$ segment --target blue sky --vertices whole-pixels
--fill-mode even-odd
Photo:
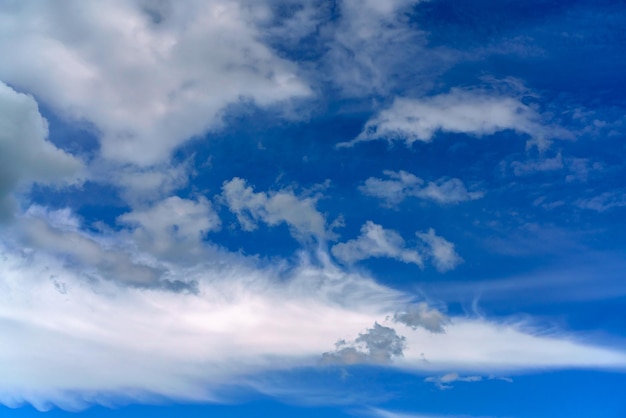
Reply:
[[[222,416],[423,418],[626,416],[626,284],[625,79],[626,6],[616,1],[555,1],[351,0],[67,1],[54,3],[34,0],[0,3],[0,295],[0,415],[14,417]]]

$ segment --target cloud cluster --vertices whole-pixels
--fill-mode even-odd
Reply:
[[[452,243],[437,235],[432,228],[425,233],[417,232],[416,236],[422,242],[417,248],[407,248],[404,239],[395,231],[386,229],[371,221],[367,221],[361,228],[361,235],[354,239],[334,245],[331,249],[332,254],[338,259],[345,263],[350,264],[370,258],[382,257],[395,259],[407,263],[416,264],[423,269],[424,263],[424,258],[430,259],[438,271],[443,272],[453,269],[462,262],[462,258],[457,254]]]
[[[376,224],[371,221],[367,221],[361,228],[361,234],[358,238],[334,245],[331,250],[333,255],[338,259],[346,263],[354,263],[358,261],[374,257],[384,257],[396,259],[405,263],[411,263],[423,267],[423,262],[422,257],[419,252],[413,249],[407,249],[404,240],[397,232],[385,229],[380,225]]]
[[[480,191],[468,191],[462,181],[456,178],[441,178],[435,181],[431,181],[426,184],[424,180],[412,174],[402,170],[397,172],[386,170],[383,173],[388,179],[369,177],[359,189],[363,194],[379,198],[383,200],[386,206],[392,207],[398,204],[408,197],[416,197],[425,200],[429,200],[439,204],[456,204],[466,201],[479,199],[484,196],[484,192]]]

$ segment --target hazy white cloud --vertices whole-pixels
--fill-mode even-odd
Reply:
[[[245,180],[236,177],[229,181],[224,182],[222,196],[229,209],[235,214],[242,228],[248,231],[256,229],[258,221],[262,221],[273,227],[284,222],[289,226],[293,236],[299,239],[314,237],[321,239],[332,237],[332,233],[327,229],[325,217],[316,209],[317,197],[297,197],[292,190],[286,190],[272,191],[268,193],[262,192],[255,192],[253,188],[247,185]]]
[[[322,62],[322,71],[329,76],[329,80],[337,86],[343,94],[354,96],[367,96],[373,94],[384,94],[400,83],[412,85],[412,89],[430,85],[434,74],[438,74],[456,59],[455,54],[447,50],[427,47],[427,35],[412,23],[409,16],[420,0],[396,0],[383,2],[374,0],[344,0],[337,2],[338,18],[326,23],[321,29],[328,40],[325,45],[327,51]]]
[[[362,260],[374,257],[384,257],[396,259],[405,263],[412,263],[422,267],[423,261],[421,256],[417,250],[407,248],[404,240],[396,231],[384,229],[381,225],[376,224],[371,221],[367,221],[361,228],[361,234],[358,238],[334,245],[331,250],[333,255],[338,259],[346,263],[353,263]]]
[[[626,193],[622,190],[605,192],[593,197],[577,199],[574,203],[576,206],[582,209],[592,210],[598,212],[604,212],[610,209],[626,206]]]
[[[426,200],[430,200],[440,204],[456,204],[465,201],[479,199],[484,196],[484,192],[480,191],[468,191],[462,181],[456,178],[442,178],[427,183],[420,178],[403,170],[396,172],[390,170],[386,170],[382,173],[389,178],[386,179],[371,177],[367,179],[363,185],[359,187],[360,191],[367,195],[383,199],[387,206],[392,206],[396,205],[408,197],[415,197]]]
[[[30,96],[17,92],[10,87],[0,81],[0,220],[5,219],[12,216],[15,204],[10,194],[19,186],[27,186],[35,182],[46,184],[75,182],[83,167],[82,161],[58,148],[47,140],[48,132],[48,126],[46,121],[39,112],[37,102]]]
[[[563,158],[559,152],[555,157],[534,160],[523,162],[515,161],[511,163],[511,166],[515,175],[519,176],[531,174],[536,172],[540,172],[560,170],[564,168]]]
[[[448,241],[444,238],[436,235],[435,231],[431,228],[427,233],[416,233],[417,237],[425,243],[427,247],[425,252],[429,255],[432,262],[438,271],[443,272],[451,270],[463,261],[461,257],[456,253],[454,244]]]
[[[616,350],[588,345],[563,334],[550,334],[541,329],[534,330],[528,323],[452,317],[443,334],[386,320],[401,306],[405,306],[410,296],[377,284],[367,277],[347,273],[330,263],[315,267],[304,259],[297,265],[284,269],[279,262],[262,269],[249,262],[227,258],[186,266],[169,263],[164,274],[171,282],[196,283],[195,292],[173,292],[164,287],[129,287],[107,276],[117,272],[89,271],[56,255],[54,250],[41,246],[35,252],[0,244],[0,334],[13,343],[0,346],[0,404],[13,405],[28,402],[43,410],[53,404],[72,410],[96,403],[147,400],[154,396],[182,400],[221,400],[217,394],[224,385],[243,384],[258,373],[314,366],[337,340],[351,341],[330,356],[336,359],[383,363],[392,367],[419,373],[445,373],[452,369],[463,373],[486,374],[508,371],[570,367],[615,368],[626,367],[626,354]],[[73,228],[76,222],[62,212],[50,217],[56,228]],[[117,251],[113,242],[95,242],[108,251]],[[68,241],[72,237],[60,235],[56,238]]]
[[[478,382],[483,380],[483,376],[461,376],[457,373],[450,373],[440,376],[433,376],[425,378],[425,382],[434,383],[439,389],[443,390],[453,388],[452,383],[457,382]]]
[[[530,136],[535,142],[542,143],[556,137],[569,137],[568,133],[561,128],[545,124],[542,115],[534,108],[523,103],[520,98],[479,90],[470,90],[454,88],[448,93],[418,99],[396,98],[390,108],[381,111],[367,122],[362,131],[353,141],[339,145],[350,146],[358,142],[374,140],[403,141],[409,146],[415,141],[430,142],[437,133],[462,133],[477,137],[491,135],[499,131],[510,130]]]
[[[223,114],[228,105],[252,102],[262,107],[311,94],[308,85],[298,78],[295,65],[281,58],[260,41],[258,25],[270,11],[261,3],[253,7],[246,2],[217,0],[180,2],[172,1],[157,2],[113,0],[104,7],[100,2],[71,0],[58,4],[37,1],[31,2],[3,3],[0,7],[0,52],[3,58],[0,63],[0,79],[32,93],[58,113],[72,120],[86,120],[94,124],[100,134],[101,152],[104,158],[146,166],[167,161],[172,150],[187,140],[220,126]]]

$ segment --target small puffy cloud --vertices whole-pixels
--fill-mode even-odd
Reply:
[[[451,383],[458,382],[476,382],[484,380],[482,376],[461,376],[457,373],[450,373],[440,376],[436,376],[427,377],[424,382],[434,383],[439,389],[443,390],[452,388]]]
[[[405,171],[394,172],[386,169],[383,173],[387,178],[385,179],[372,177],[368,178],[365,182],[359,189],[363,194],[379,198],[384,200],[386,206],[393,206],[401,202],[408,197],[415,197],[426,200],[430,200],[440,204],[456,204],[465,201],[479,199],[484,196],[484,192],[480,191],[468,191],[462,181],[456,178],[449,179],[443,178],[428,183],[412,174]]]
[[[261,41],[260,25],[269,11],[264,2],[254,6],[244,1],[217,0],[165,1],[111,1],[104,10],[102,3],[71,0],[55,5],[44,2],[27,3],[21,2],[0,5],[0,55],[0,79],[34,94],[55,111],[70,119],[90,121],[100,133],[101,153],[106,159],[146,166],[167,161],[171,151],[184,142],[220,126],[227,106],[245,103],[267,106],[310,95],[310,88],[297,75],[296,65],[280,57]]]
[[[58,148],[47,140],[48,132],[47,122],[40,114],[36,101],[30,96],[17,92],[0,81],[0,220],[10,217],[13,213],[14,203],[10,195],[17,187],[35,182],[43,184],[50,184],[76,181],[78,173],[82,170],[83,166],[80,160]]]
[[[354,341],[348,342],[341,340],[336,343],[336,350],[332,352],[327,352],[322,355],[322,363],[329,364],[357,364],[361,363],[380,364],[386,364],[391,362],[394,357],[402,357],[405,346],[405,338],[398,335],[394,329],[383,326],[375,322],[374,327],[359,335]]]
[[[221,223],[219,218],[206,198],[200,198],[196,201],[173,196],[149,206],[119,216],[117,221],[134,227],[132,234],[134,242],[143,249],[153,254],[179,260],[200,255],[202,247],[202,241],[206,233],[220,229]]]
[[[334,245],[331,250],[333,255],[338,259],[346,263],[352,263],[369,258],[376,257],[383,257],[392,258],[407,263],[412,263],[422,267],[423,263],[422,257],[417,250],[407,248],[404,240],[398,233],[392,230],[385,229],[380,225],[376,224],[371,221],[367,221],[361,228],[361,234],[358,238],[342,243]]]
[[[438,132],[451,133],[461,133],[477,137],[491,135],[499,131],[510,130],[530,136],[533,141],[541,144],[553,137],[569,136],[562,128],[544,125],[540,114],[532,107],[523,103],[520,98],[478,90],[468,90],[453,87],[449,93],[418,99],[396,98],[390,108],[381,111],[367,122],[362,131],[354,140],[340,145],[350,146],[358,142],[376,140],[403,141],[409,146],[416,141],[430,142]]]
[[[416,329],[420,327],[435,333],[445,333],[444,326],[449,323],[449,318],[437,309],[429,307],[426,303],[422,302],[420,303],[410,305],[403,311],[395,313],[393,317],[393,322],[397,323],[401,323],[413,329]]]
[[[272,191],[268,193],[262,192],[255,192],[252,187],[247,185],[245,180],[236,177],[229,181],[224,182],[222,189],[222,196],[226,205],[237,217],[242,229],[249,231],[256,229],[258,221],[262,221],[270,226],[274,226],[284,223],[288,225],[293,236],[298,239],[305,239],[311,237],[322,239],[330,238],[333,234],[327,230],[325,217],[316,209],[317,197],[297,197],[292,190]]]
[[[426,244],[426,251],[437,270],[441,272],[445,272],[453,269],[464,260],[456,253],[454,244],[442,237],[437,235],[432,227],[427,233],[416,233],[416,236]]]

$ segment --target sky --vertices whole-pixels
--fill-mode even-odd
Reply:
[[[15,418],[97,418],[142,416],[446,418],[525,417],[626,417],[626,48],[626,4],[607,0],[501,0],[184,0],[7,0],[0,5],[0,416]]]

